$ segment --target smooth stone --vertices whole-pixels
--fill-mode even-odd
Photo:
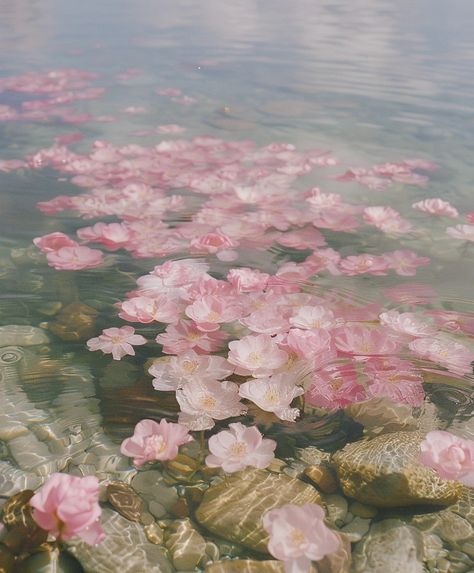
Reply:
[[[17,573],[84,573],[84,570],[78,560],[73,556],[67,552],[63,552],[59,553],[54,551],[50,552],[46,551],[42,551],[32,555],[22,562],[20,566],[16,569]]]
[[[321,503],[321,497],[315,488],[296,479],[290,478],[283,474],[274,474],[261,470],[246,470],[225,477],[222,482],[212,485],[205,493],[202,501],[195,514],[196,518],[200,524],[214,534],[229,541],[240,543],[252,549],[262,552],[267,553],[268,534],[263,528],[262,521],[263,515],[271,509],[290,503],[298,505],[309,503]]]
[[[327,510],[327,518],[328,522],[332,524],[337,526],[341,526],[344,522],[348,511],[348,503],[345,498],[340,495],[334,494],[327,494],[323,496],[323,500]]]
[[[422,465],[419,461],[420,444],[424,437],[422,432],[396,432],[379,436],[370,440],[357,442],[349,444],[333,456],[339,480],[345,495],[354,498],[358,501],[380,507],[399,507],[419,504],[448,505],[455,502],[461,494],[462,486],[456,482],[441,479],[434,470]]]
[[[378,512],[378,508],[371,506],[355,501],[355,502],[351,503],[349,507],[350,512],[356,516],[363,518],[367,518],[369,519],[375,517]]]
[[[164,535],[162,530],[157,523],[153,522],[144,526],[144,531],[146,536],[148,540],[152,543],[159,545],[163,544]]]
[[[139,471],[133,479],[131,485],[134,490],[143,495],[145,499],[150,500],[151,503],[155,502],[169,511],[174,504],[178,501],[178,494],[175,488],[164,484],[163,477],[159,471],[155,470],[146,470],[144,471]],[[150,511],[152,512],[150,503]]]
[[[341,528],[340,532],[346,535],[350,542],[353,543],[361,540],[364,535],[369,531],[370,527],[370,519],[364,519],[359,517],[355,517],[350,523]]]
[[[44,330],[36,327],[24,325],[9,325],[5,326],[0,326],[0,347],[16,345],[23,346],[31,346],[43,344],[49,342],[49,337]]]
[[[324,493],[334,493],[337,489],[338,486],[336,478],[332,469],[325,464],[322,464],[318,466],[309,466],[304,470],[304,474]]]
[[[205,569],[205,573],[285,573],[285,570],[283,562],[274,560],[263,561],[247,560],[230,560],[220,561],[208,565]]]
[[[148,508],[150,512],[155,518],[160,519],[166,516],[167,515],[167,511],[165,507],[161,504],[157,502],[153,501],[151,501]]]
[[[165,555],[164,549],[158,545],[149,542],[143,529],[142,525],[128,520],[115,511],[104,507],[101,518],[101,524],[105,534],[105,540],[93,547],[76,538],[66,542],[70,552],[74,554],[81,563],[86,573],[110,573],[114,572],[127,573],[136,573],[140,572],[153,573],[170,573],[174,570]]]
[[[418,530],[396,519],[390,519],[372,525],[369,532],[362,541],[356,544],[353,556],[353,562],[351,573],[393,573],[397,572],[410,573],[425,573],[422,535]]]
[[[108,502],[123,516],[130,521],[140,521],[140,516],[145,508],[144,502],[130,486],[122,482],[112,482],[107,485],[106,489]]]
[[[185,519],[174,522],[165,532],[165,545],[171,556],[174,567],[178,570],[191,570],[197,567],[203,557],[205,557],[206,543],[205,539],[198,533],[189,519]]]

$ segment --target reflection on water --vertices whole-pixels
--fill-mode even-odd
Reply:
[[[209,573],[264,569],[262,563],[243,565],[241,559],[269,559],[261,523],[265,510],[296,501],[323,503],[329,524],[343,539],[338,553],[321,561],[318,570],[331,573],[396,570],[469,572],[472,568],[472,496],[452,481],[441,484],[418,463],[419,443],[426,431],[443,429],[472,440],[474,303],[472,298],[474,221],[469,157],[472,153],[474,9],[469,1],[342,2],[338,0],[288,2],[161,0],[68,3],[0,0],[0,407],[0,504],[22,489],[37,489],[52,472],[97,476],[108,493],[102,519],[108,538],[96,548],[72,541],[67,546],[90,573],[205,570]],[[228,427],[229,421],[255,425],[278,446],[269,472],[249,470],[222,480],[220,471],[203,466],[209,436]],[[182,447],[176,460],[137,470],[118,447],[143,418],[179,421],[192,429],[197,440]],[[10,561],[35,550],[34,524],[26,533],[15,508],[25,503],[21,495],[6,505],[9,531],[0,531]],[[21,551],[8,540],[19,531],[27,541]]]

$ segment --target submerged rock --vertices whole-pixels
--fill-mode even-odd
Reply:
[[[23,325],[9,325],[5,326],[0,326],[0,347],[17,345],[22,346],[33,346],[47,343],[49,339],[48,335],[41,329],[36,327]]]
[[[456,482],[441,479],[434,470],[422,465],[419,461],[420,443],[424,436],[419,432],[396,432],[379,436],[371,440],[351,443],[333,456],[339,480],[345,494],[363,503],[371,504],[377,507],[396,507],[420,504],[447,505],[454,503],[461,494],[462,486]]]
[[[390,519],[372,525],[367,536],[354,547],[352,573],[393,573],[397,572],[410,573],[425,573],[422,535],[418,530],[395,519]]]
[[[196,530],[189,519],[174,522],[166,531],[165,536],[165,545],[171,556],[174,567],[179,570],[193,570],[205,557],[206,541]]]
[[[212,533],[226,540],[242,544],[254,550],[267,553],[268,535],[262,525],[263,514],[269,510],[288,503],[300,505],[308,503],[321,503],[321,498],[318,492],[311,486],[297,479],[293,479],[283,474],[273,474],[263,470],[247,470],[226,477],[223,481],[210,487],[205,493],[202,501],[196,512],[196,519]]]
[[[128,520],[112,510],[106,508],[102,510],[101,523],[106,536],[103,542],[96,546],[91,546],[84,542],[76,539],[67,542],[69,551],[79,560],[86,573],[110,573],[114,572],[127,573],[136,573],[140,572],[153,573],[170,573],[174,570],[165,556],[164,549],[157,545],[149,542],[141,525]]]

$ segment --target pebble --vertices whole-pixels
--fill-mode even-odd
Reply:
[[[373,506],[367,505],[356,501],[351,503],[349,507],[350,512],[356,516],[363,518],[372,518],[376,516],[379,510]]]
[[[323,498],[327,511],[327,518],[329,523],[333,524],[337,526],[342,526],[346,517],[348,510],[348,503],[345,498],[339,495],[335,494],[325,494]]]
[[[369,531],[371,522],[370,519],[364,519],[359,517],[355,517],[349,524],[344,526],[339,532],[344,533],[351,543],[353,543],[361,540],[364,535]]]

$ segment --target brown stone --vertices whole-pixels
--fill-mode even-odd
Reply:
[[[318,466],[309,466],[304,470],[304,474],[324,493],[333,493],[337,490],[338,486],[337,480],[333,470],[325,464],[322,464]]]
[[[129,486],[123,482],[111,482],[107,487],[106,491],[108,501],[121,515],[131,521],[136,522],[140,521],[140,517],[144,509],[144,502],[136,492]]]
[[[263,528],[262,522],[263,514],[272,509],[288,503],[299,505],[310,503],[321,503],[321,497],[315,488],[297,479],[291,478],[283,474],[275,474],[262,470],[247,470],[224,477],[223,481],[210,487],[205,493],[202,501],[196,512],[196,519],[205,527],[214,534],[229,541],[242,544],[254,550],[267,553],[268,534]]]

